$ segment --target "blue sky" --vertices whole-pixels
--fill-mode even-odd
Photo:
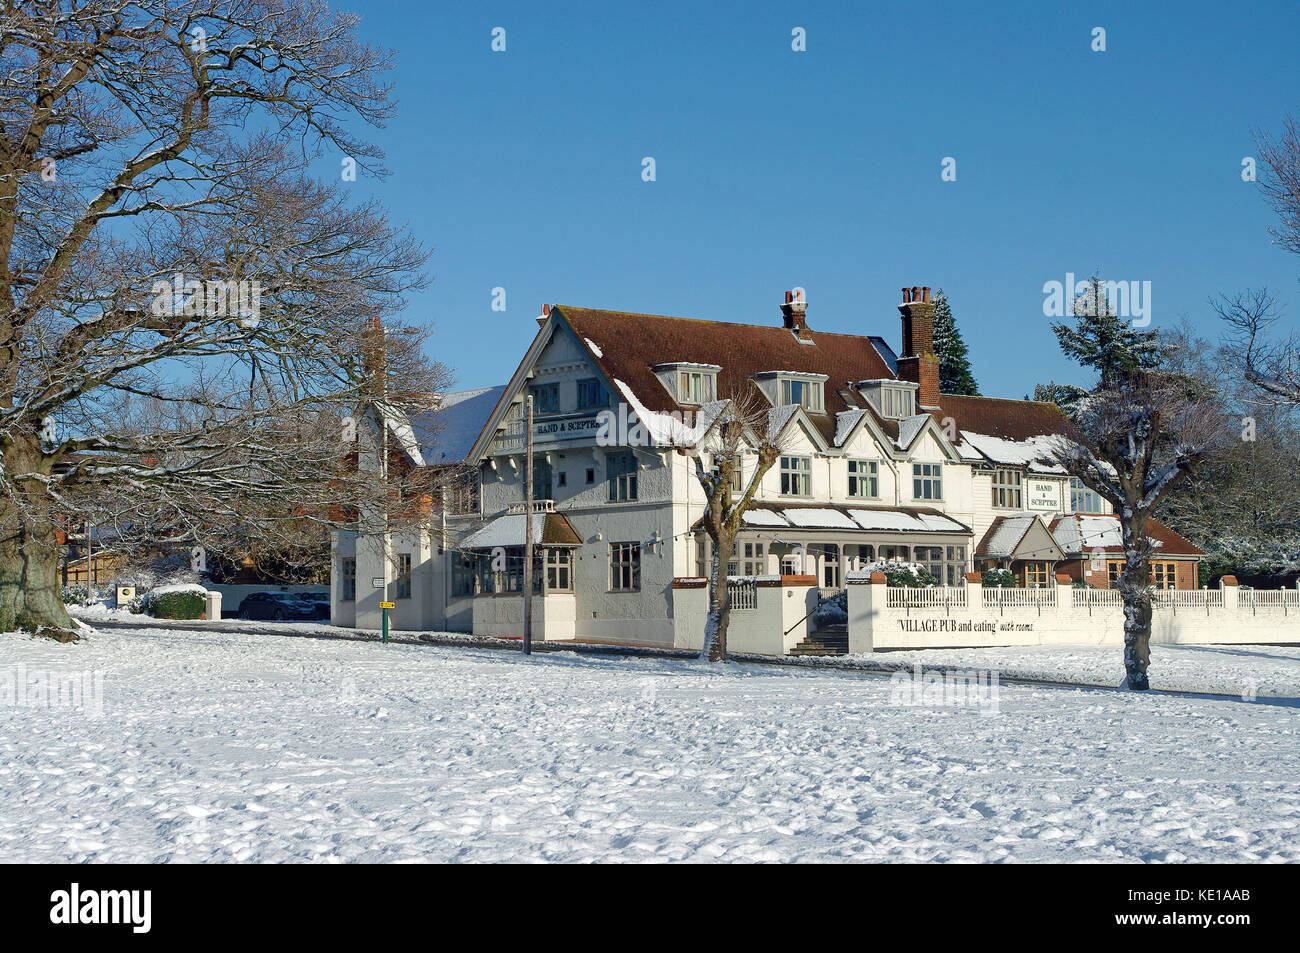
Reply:
[[[434,325],[431,352],[455,368],[460,388],[502,383],[518,364],[542,302],[773,324],[786,288],[805,287],[813,329],[881,334],[898,347],[900,286],[932,285],[947,291],[985,394],[1020,398],[1039,380],[1080,380],[1080,373],[1060,357],[1043,312],[1043,283],[1100,269],[1108,279],[1151,281],[1153,326],[1172,325],[1187,317],[1213,338],[1221,333],[1205,302],[1213,294],[1268,284],[1298,316],[1300,260],[1270,243],[1271,211],[1240,173],[1255,127],[1276,132],[1288,111],[1300,113],[1300,3],[974,3],[474,4],[347,0],[341,6],[363,14],[362,37],[398,52],[399,117],[373,136],[387,152],[391,177],[350,186],[380,196],[432,251],[429,290],[413,298],[404,318]],[[940,181],[943,157],[956,159],[956,182]],[[492,29],[506,28],[506,52],[491,51]],[[657,181],[641,181],[644,156],[655,157]],[[794,27],[806,29],[807,52],[790,49]],[[1092,29],[1106,29],[1106,52],[1091,51]],[[506,289],[506,312],[490,309],[495,287]]]

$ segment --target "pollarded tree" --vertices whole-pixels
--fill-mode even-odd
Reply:
[[[1177,374],[1161,372],[1163,349],[1154,331],[1139,330],[1123,324],[1106,301],[1104,284],[1095,276],[1074,309],[1075,323],[1052,325],[1064,353],[1100,375],[1096,387],[1072,403],[1069,414],[1080,435],[1077,440],[1060,437],[1054,454],[1059,465],[1107,499],[1119,518],[1125,562],[1117,583],[1124,610],[1124,659],[1128,687],[1137,690],[1147,689],[1153,599],[1150,580],[1151,541],[1146,528],[1157,506],[1204,458],[1227,438],[1226,419],[1214,397]]]
[[[390,55],[357,41],[356,18],[313,0],[86,0],[0,5],[0,394],[0,631],[24,629],[67,635],[72,626],[59,598],[55,533],[59,520],[92,505],[135,511],[131,522],[198,539],[222,523],[268,534],[296,519],[323,519],[340,494],[387,493],[341,467],[339,420],[366,399],[374,376],[372,322],[402,306],[404,293],[421,284],[425,253],[372,202],[347,199],[357,169],[382,175],[381,152],[353,130],[382,124],[394,105],[382,78]],[[393,406],[435,393],[446,376],[411,343],[401,388],[385,389],[382,401]],[[341,169],[334,182],[311,175],[318,159]]]
[[[977,396],[979,392],[970,364],[967,347],[954,319],[947,299],[942,289],[937,290],[933,315],[933,338],[934,350],[939,359],[940,393]]]
[[[735,551],[736,539],[744,525],[743,518],[763,478],[781,456],[773,413],[760,398],[748,391],[700,409],[699,436],[691,434],[678,441],[678,452],[691,456],[698,481],[707,500],[701,524],[712,543],[709,583],[709,607],[700,659],[710,661],[726,661],[730,606],[727,566]],[[747,471],[744,460],[752,455],[753,467]]]

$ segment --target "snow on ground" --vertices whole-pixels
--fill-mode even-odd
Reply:
[[[1149,681],[1154,690],[1300,698],[1300,646],[1216,645],[1186,645],[1152,644]],[[996,671],[1000,677],[1061,682],[1097,686],[1119,686],[1125,679],[1122,645],[1090,646],[1054,646],[1004,647],[894,651],[844,657],[846,662],[856,661],[904,667],[920,664],[926,669],[982,669]]]
[[[996,716],[971,708],[892,705],[889,676],[777,667],[547,654],[525,658],[509,652],[155,628],[101,631],[79,645],[0,635],[0,679],[9,674],[11,701],[0,700],[0,862],[105,861],[905,860],[1300,861],[1300,724],[1295,699],[1235,699],[1002,685]],[[102,713],[14,704],[14,678],[83,670],[103,674]],[[1262,668],[1280,656],[1232,649]]]

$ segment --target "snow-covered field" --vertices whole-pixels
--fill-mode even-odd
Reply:
[[[1300,861],[1300,714],[1295,699],[1235,699],[1002,685],[996,716],[971,708],[892,705],[890,677],[819,670],[544,654],[529,658],[498,651],[144,628],[101,631],[85,643],[66,646],[11,635],[0,637],[0,678],[8,677],[8,700],[0,700],[0,862],[80,861],[719,860],[909,860]],[[89,713],[40,702],[33,678],[90,672]],[[1233,666],[1257,672],[1260,687],[1298,659],[1294,650],[1231,648]]]

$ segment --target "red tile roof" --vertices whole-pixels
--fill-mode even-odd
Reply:
[[[744,388],[753,375],[772,370],[803,371],[828,376],[824,392],[825,414],[809,415],[828,442],[834,440],[835,414],[853,408],[838,392],[850,381],[896,378],[868,337],[816,331],[805,332],[811,343],[802,343],[787,329],[774,322],[772,326],[750,325],[554,305],[553,309],[580,337],[595,344],[599,352],[592,351],[592,357],[611,379],[624,381],[648,410],[667,412],[680,409],[650,367],[677,361],[719,365],[718,395],[723,398]]]
[[[1058,433],[1082,440],[1073,426],[1057,406],[1051,403],[987,397],[964,396],[945,394],[939,397],[943,415],[953,417],[958,429],[1014,441],[1022,441],[1035,436]]]

